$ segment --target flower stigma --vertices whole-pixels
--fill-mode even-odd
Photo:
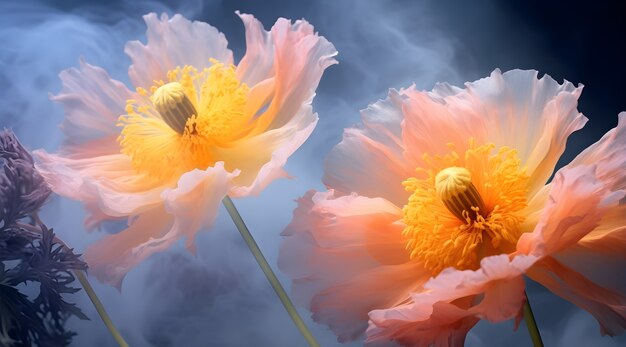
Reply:
[[[485,211],[484,204],[480,195],[471,180],[471,173],[466,168],[460,167],[449,167],[439,172],[435,178],[435,183],[436,191],[439,197],[448,209],[451,212],[462,221],[466,221],[467,219],[476,220],[479,214]]]
[[[155,107],[167,125],[180,134],[184,134],[185,127],[188,119],[194,116],[197,116],[197,112],[192,102],[186,95],[183,86],[178,82],[171,82],[161,86],[154,92],[153,101]]]

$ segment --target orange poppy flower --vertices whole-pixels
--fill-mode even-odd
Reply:
[[[537,79],[537,71],[510,71],[503,74],[498,69],[489,76],[460,88],[441,83],[428,93],[411,89],[390,91],[388,98],[372,105],[362,112],[363,126],[345,130],[343,141],[332,150],[326,161],[324,182],[329,189],[326,193],[311,191],[301,198],[281,249],[278,266],[292,278],[294,299],[311,310],[315,321],[328,325],[343,343],[366,335],[366,344],[393,341],[406,346],[462,346],[468,331],[482,318],[495,322],[521,317],[525,299],[524,274],[596,316],[603,334],[620,334],[626,326],[626,298],[617,288],[616,280],[597,274],[607,270],[588,266],[602,257],[622,264],[626,255],[626,208],[622,203],[626,186],[626,113],[619,114],[619,125],[557,172],[547,184],[570,134],[583,127],[587,119],[577,111],[577,101],[582,89],[566,81],[561,85],[548,76]]]

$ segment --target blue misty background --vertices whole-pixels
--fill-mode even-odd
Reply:
[[[55,150],[63,139],[57,125],[62,121],[62,108],[48,100],[48,94],[60,91],[58,71],[78,64],[79,56],[92,64],[104,67],[114,78],[129,84],[126,72],[130,62],[123,52],[124,43],[131,39],[145,40],[145,26],[140,16],[149,12],[181,13],[188,18],[205,21],[224,32],[238,61],[245,51],[243,27],[234,11],[253,13],[269,28],[278,17],[307,19],[339,49],[339,64],[326,70],[313,105],[321,118],[310,140],[291,158],[286,168],[296,179],[276,181],[258,197],[235,201],[271,264],[276,264],[281,231],[288,223],[297,198],[310,188],[323,189],[321,182],[323,156],[341,139],[342,130],[359,122],[358,110],[386,95],[387,89],[405,87],[414,82],[420,89],[430,89],[437,80],[458,84],[486,76],[494,69],[535,68],[560,80],[565,79],[586,85],[578,108],[591,120],[585,129],[571,137],[561,166],[615,125],[618,111],[626,110],[626,69],[623,65],[626,25],[617,6],[534,1],[500,2],[484,0],[471,2],[431,1],[325,1],[309,2],[267,1],[259,2],[223,1],[19,1],[3,0],[0,4],[0,125],[14,129],[27,148]],[[167,253],[156,255],[128,274],[121,294],[113,288],[93,283],[112,317],[132,346],[295,346],[305,345],[250,255],[223,209],[214,228],[197,236],[198,254],[193,258],[179,245]],[[600,337],[598,325],[590,315],[531,283],[528,290],[546,346],[617,346],[626,344],[626,337]],[[87,233],[82,226],[84,211],[80,204],[54,196],[44,208],[41,216],[64,240],[80,251],[102,236],[102,232]],[[514,333],[512,321],[494,325],[483,321],[468,335],[467,346],[527,346],[531,344],[524,326]],[[69,320],[68,327],[78,333],[74,346],[115,346],[83,291],[73,297],[92,321]],[[306,311],[301,311],[323,347],[338,345],[329,329],[311,322]],[[278,274],[287,286],[288,279]]]

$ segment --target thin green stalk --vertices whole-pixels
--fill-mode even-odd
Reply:
[[[105,325],[114,339],[120,347],[128,347],[128,345],[114,325],[107,313],[104,307],[96,294],[87,278],[84,271],[76,270],[74,273],[89,297]]]
[[[230,197],[226,196],[222,201],[237,228],[269,282],[279,298],[281,302],[299,330],[311,347],[319,347],[319,345],[303,321],[289,297],[265,258],[260,249],[243,220]]]
[[[526,300],[524,306],[523,313],[525,322],[529,332],[534,347],[544,347],[541,337],[540,332],[534,317],[528,298],[527,294],[525,292]]]

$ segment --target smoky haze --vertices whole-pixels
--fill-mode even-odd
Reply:
[[[109,1],[41,1],[2,1],[0,11],[0,125],[14,129],[27,148],[54,151],[64,139],[58,125],[63,119],[62,107],[49,101],[49,93],[59,93],[61,85],[57,75],[61,70],[78,65],[79,58],[106,69],[112,77],[129,85],[127,70],[130,62],[123,52],[125,41],[137,39],[145,42],[145,27],[141,16],[149,12],[181,13],[188,18],[207,22],[225,34],[238,62],[245,51],[244,29],[234,10],[256,15],[268,30],[278,17],[304,18],[337,47],[339,64],[326,70],[313,104],[321,119],[312,136],[289,160],[286,169],[295,179],[275,181],[260,196],[235,202],[270,263],[275,267],[282,229],[289,223],[296,199],[310,189],[321,189],[322,164],[325,154],[340,141],[343,129],[359,122],[359,110],[385,96],[389,88],[407,87],[413,83],[420,89],[430,89],[436,81],[446,81],[456,85],[486,76],[494,69],[533,68],[557,78],[593,85],[593,78],[573,67],[567,46],[552,47],[554,28],[534,24],[544,23],[529,11],[525,14],[512,4],[501,8],[492,1],[475,1],[471,6],[445,1],[318,1],[314,2],[262,1]],[[197,256],[188,255],[181,243],[166,253],[155,255],[128,274],[121,293],[112,287],[92,282],[114,321],[131,346],[304,346],[304,342],[278,300],[223,209],[214,227],[197,236]],[[528,290],[546,346],[617,346],[626,344],[626,338],[600,337],[598,323],[587,313],[531,283]],[[54,196],[42,210],[42,219],[79,252],[105,234],[101,232],[87,233],[81,224],[86,212],[79,203]],[[618,111],[614,106],[620,100],[602,99],[608,94],[595,89],[595,98],[582,97],[580,108],[591,121],[590,131],[582,131],[569,143],[566,158],[590,144],[615,123]],[[514,333],[512,321],[496,324],[482,322],[468,334],[467,346],[527,346],[531,344],[524,326]],[[77,332],[73,346],[116,346],[84,293],[72,297],[92,321],[69,320],[68,327]],[[300,311],[322,346],[339,346],[334,335],[325,327],[312,322],[307,311]],[[288,279],[278,272],[281,282],[288,287]],[[624,76],[623,66],[613,73]],[[601,88],[613,88],[605,83]]]

